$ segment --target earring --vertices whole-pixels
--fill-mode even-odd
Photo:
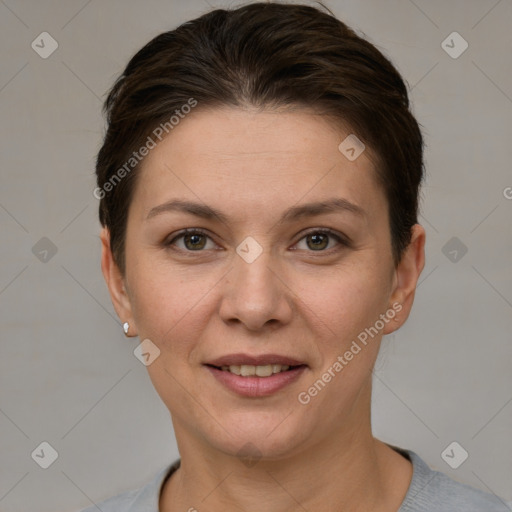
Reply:
[[[125,335],[127,335],[129,330],[129,324],[128,322],[124,322],[123,324],[123,328]]]

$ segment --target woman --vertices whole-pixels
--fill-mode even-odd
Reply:
[[[309,6],[255,3],[232,11],[216,10],[153,39],[133,57],[107,98],[108,129],[96,163],[102,234],[102,271],[126,335],[141,337],[139,355],[171,415],[181,459],[160,471],[144,488],[128,492],[97,505],[103,512],[248,511],[370,511],[375,512],[508,511],[503,501],[432,471],[415,452],[385,444],[372,436],[370,416],[372,371],[383,335],[396,331],[408,318],[424,260],[425,231],[417,222],[419,189],[423,176],[423,139],[418,125],[411,113],[405,84],[395,68],[377,49],[331,15]]]

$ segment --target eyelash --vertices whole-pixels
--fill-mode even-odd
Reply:
[[[177,240],[182,238],[186,235],[201,235],[211,239],[207,232],[199,228],[189,228],[181,231],[171,240],[164,243],[165,246],[178,251],[184,252],[189,254],[203,252],[206,250],[202,249],[196,251],[185,249],[176,248],[174,245]],[[342,247],[350,247],[349,240],[331,229],[325,228],[313,228],[302,235],[302,237],[295,243],[298,243],[309,235],[314,234],[320,234],[327,235],[337,241]],[[315,253],[315,252],[328,254],[336,250],[336,248],[316,251],[311,250],[307,252]]]

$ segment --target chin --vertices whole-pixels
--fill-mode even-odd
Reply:
[[[209,428],[205,436],[206,441],[220,451],[231,456],[254,459],[276,460],[288,457],[304,448],[306,440],[311,437],[305,430],[303,426],[294,421],[286,421],[285,419],[289,413],[265,413],[265,417],[261,419],[261,412],[256,411],[253,413],[239,414],[222,425],[229,431],[227,432],[221,428],[215,430],[218,435],[214,438],[210,437],[212,432]],[[225,427],[229,424],[229,429]]]

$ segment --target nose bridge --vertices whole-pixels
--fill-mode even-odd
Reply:
[[[238,248],[233,263],[234,267],[230,275],[228,289],[224,292],[221,314],[225,320],[237,319],[251,329],[258,329],[270,320],[289,321],[290,307],[286,293],[286,288],[277,275],[276,264],[272,257],[272,252],[267,248],[258,249],[253,242],[248,241],[246,246],[243,241]]]
[[[274,286],[275,272],[271,266],[272,262],[272,258],[269,250],[267,249],[255,258],[254,261],[248,261],[239,256],[235,259],[236,263],[235,272],[238,280],[239,288],[246,288],[252,295],[261,293],[266,294],[271,292],[270,288]]]

